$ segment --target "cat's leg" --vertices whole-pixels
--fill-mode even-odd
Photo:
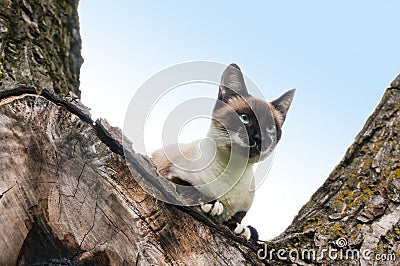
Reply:
[[[199,199],[201,208],[203,212],[208,214],[211,216],[217,216],[221,215],[224,209],[223,205],[217,200],[210,201],[210,202],[205,204],[201,202],[207,202],[207,200],[205,196],[200,194],[200,192],[196,190],[197,191],[194,191],[199,193],[198,195],[194,195],[192,194],[189,196],[194,197],[198,197]],[[169,174],[168,179],[174,183],[183,186],[193,186],[192,184],[177,177]],[[179,190],[177,187],[177,191],[179,192]]]
[[[235,234],[243,237],[247,239],[247,240],[251,239],[257,241],[259,237],[257,231],[254,227],[250,226],[244,226],[240,223],[246,214],[246,212],[245,211],[241,211],[239,212],[238,212],[229,219],[228,221],[224,222],[224,225],[228,226],[234,233]]]

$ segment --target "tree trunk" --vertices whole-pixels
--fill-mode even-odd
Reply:
[[[284,249],[287,253],[269,252],[264,260],[259,259],[265,248],[235,236],[226,228],[218,225],[189,208],[172,206],[157,200],[145,192],[134,179],[143,176],[156,176],[155,168],[147,158],[131,151],[124,155],[121,130],[110,127],[105,120],[92,121],[87,108],[80,104],[69,92],[79,96],[79,68],[82,63],[76,1],[41,0],[36,2],[0,0],[1,71],[0,78],[0,265],[26,265],[50,263],[68,265],[94,264],[99,265],[268,265],[292,264],[372,265],[374,261],[361,258],[354,260],[336,259],[320,256],[324,249],[371,251],[371,255],[398,253],[400,234],[399,222],[400,218],[400,135],[400,78],[395,80],[343,159],[324,184],[301,210],[287,230],[271,242],[266,243],[268,251]],[[307,248],[316,250],[315,258],[287,256],[290,250],[301,250]],[[157,193],[167,193],[155,183]],[[376,265],[394,263],[386,261],[375,261]],[[129,171],[128,164],[133,166],[134,172]]]
[[[299,212],[289,227],[278,237],[274,239],[273,243],[300,251],[307,249],[312,249],[316,251],[316,259],[304,259],[302,261],[315,264],[350,265],[395,265],[394,259],[400,260],[400,131],[400,74],[391,84],[384,94],[382,99],[347,152],[342,160],[323,184]],[[345,254],[342,259],[338,258],[333,260],[321,252],[337,249],[337,254]],[[352,260],[345,252],[357,251],[360,259]]]
[[[40,0],[36,1],[18,0],[0,0],[0,83],[2,91],[13,91],[21,85],[32,87],[39,93],[44,89],[49,90],[61,95],[66,95],[69,91],[80,97],[79,84],[80,67],[83,61],[81,54],[81,41],[79,31],[79,22],[77,8],[79,0]]]

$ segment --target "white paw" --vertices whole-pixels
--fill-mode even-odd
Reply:
[[[224,208],[223,207],[222,203],[218,202],[220,201],[216,201],[213,203],[201,204],[201,208],[203,212],[207,213],[211,216],[215,216],[216,215],[218,216],[222,214]]]
[[[262,245],[266,244],[266,241],[258,240],[256,241],[258,245]]]
[[[251,232],[249,228],[246,226],[240,225],[242,224],[237,223],[237,225],[234,231],[235,234],[243,237],[247,239],[248,240],[249,240],[251,236]]]
[[[211,210],[213,205],[211,204],[201,204],[201,208],[204,213],[209,213]]]

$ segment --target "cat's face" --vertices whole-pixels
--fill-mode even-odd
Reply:
[[[294,90],[287,92],[275,101],[269,102],[256,98],[248,94],[241,71],[237,65],[231,64],[223,73],[219,90],[218,100],[213,111],[213,119],[210,132],[219,149],[228,152],[232,152],[241,156],[248,158],[250,163],[254,163],[265,159],[274,149],[281,136],[282,130],[282,126],[294,95]]]

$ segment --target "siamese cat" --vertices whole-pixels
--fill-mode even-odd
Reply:
[[[177,184],[187,186],[194,186],[202,196],[199,201],[200,209],[218,223],[226,225],[237,235],[250,239],[258,240],[258,233],[253,227],[240,225],[242,220],[251,206],[254,196],[254,176],[252,166],[270,155],[281,137],[283,124],[295,93],[294,89],[287,92],[271,103],[254,97],[249,94],[245,84],[243,75],[238,65],[232,63],[223,72],[219,88],[218,97],[212,112],[212,121],[206,137],[188,144],[178,144],[165,147],[154,152],[151,159],[156,166],[159,174]]]

